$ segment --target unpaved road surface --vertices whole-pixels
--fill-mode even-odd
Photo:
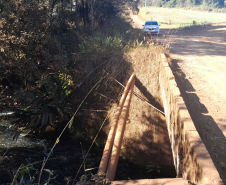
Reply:
[[[173,71],[177,82],[192,119],[206,147],[209,152],[214,163],[225,185],[226,183],[226,104],[226,24],[222,24],[220,25],[206,26],[198,29],[192,28],[188,30],[179,31],[174,35],[170,45],[171,49],[170,51],[171,65]]]
[[[170,45],[170,59],[171,57],[170,65],[174,73],[177,83],[196,128],[200,135],[225,185],[226,183],[226,23],[216,25],[199,27],[181,30],[175,30],[161,29],[159,39],[164,43]],[[143,21],[133,14],[132,17],[134,24],[134,28],[142,28]]]

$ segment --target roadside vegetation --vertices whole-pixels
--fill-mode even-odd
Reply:
[[[129,14],[137,11],[138,1],[127,0],[123,2],[119,1],[94,0],[90,1],[83,0],[69,1],[63,0],[59,1],[55,0],[46,1],[44,0],[30,1],[2,0],[0,6],[0,111],[15,111],[14,117],[10,120],[15,130],[12,139],[16,140],[23,135],[35,134],[35,135],[56,133],[60,134],[54,146],[60,141],[62,130],[68,126],[75,139],[81,139],[94,142],[97,146],[103,146],[108,132],[108,127],[102,129],[98,138],[94,139],[104,120],[117,103],[123,88],[117,84],[116,79],[124,85],[134,70],[134,66],[141,73],[149,68],[140,64],[146,55],[146,65],[150,63],[150,69],[154,68],[155,76],[158,76],[156,72],[158,67],[160,53],[166,51],[165,47],[159,44],[151,38],[143,36],[140,31],[132,28]],[[12,175],[12,184],[50,184],[56,179],[51,170],[44,168],[54,147],[44,160],[40,169],[35,166],[37,162],[20,164]],[[4,155],[8,152],[8,148],[4,153]],[[46,174],[42,178],[42,172]]]
[[[111,2],[93,1],[92,3],[83,1],[76,1],[77,6],[73,7],[66,1],[2,1],[0,5],[1,7],[1,66],[1,76],[0,76],[2,96],[1,110],[8,109],[20,109],[19,114],[22,118],[26,117],[32,121],[27,125],[27,121],[17,120],[16,126],[34,128],[39,131],[44,130],[50,124],[63,121],[68,120],[62,109],[67,99],[75,95],[76,87],[80,86],[87,75],[98,65],[107,70],[104,66],[110,66],[107,60],[114,55],[123,55],[122,49],[126,46],[125,34],[131,27],[129,23],[122,19],[118,2]],[[76,98],[78,102],[88,91],[84,91],[81,93],[76,93]],[[90,81],[87,87],[91,87],[97,78]],[[58,11],[55,15],[51,12]],[[100,76],[99,72],[95,71],[96,74]],[[17,96],[12,96],[15,92]],[[76,104],[69,106],[70,108]],[[110,68],[114,67],[113,64]]]
[[[161,52],[168,52],[169,45],[163,47],[156,39],[142,35],[140,29],[133,29],[130,14],[139,12],[139,16],[145,20],[156,20],[165,27],[182,27],[189,25],[211,24],[225,21],[224,13],[220,15],[214,14],[187,13],[183,10],[170,9],[151,7],[138,9],[138,5],[143,6],[144,1],[127,0],[123,1],[99,0],[35,0],[31,1],[23,0],[1,0],[0,6],[0,112],[9,111],[16,112],[10,121],[15,131],[12,139],[16,140],[21,136],[33,134],[38,135],[42,134],[46,135],[57,134],[57,139],[50,152],[44,147],[46,155],[42,162],[29,162],[24,160],[22,164],[15,164],[11,180],[12,184],[59,184],[56,173],[52,171],[51,167],[45,168],[45,164],[49,162],[53,151],[61,139],[64,129],[68,128],[75,141],[84,140],[97,146],[103,146],[108,133],[110,122],[113,117],[115,109],[123,89],[117,82],[118,81],[125,85],[130,75],[136,71],[139,83],[135,89],[138,93],[143,87],[147,87],[146,93],[151,90],[155,104],[159,106],[158,91],[158,71]],[[84,172],[83,176],[64,178],[67,185],[80,179],[84,183],[98,180],[105,184],[104,178],[90,174],[88,181],[85,168],[92,168],[92,165],[87,164],[82,166],[83,170],[79,171],[79,164],[74,172],[80,175]],[[149,2],[148,6],[175,7],[185,7],[185,1],[180,5],[174,1],[175,5],[170,1],[158,3],[157,1]],[[131,113],[142,117],[144,104],[137,100],[132,103]],[[208,2],[208,8],[223,7],[222,1],[217,3]],[[89,148],[84,154],[81,146],[82,154],[81,159],[88,163],[85,157],[89,153]],[[153,169],[148,165],[146,171],[160,171],[160,167]],[[128,150],[123,155],[130,159],[129,153],[134,153]],[[139,131],[130,125],[131,132]],[[3,158],[9,149],[5,148]],[[57,163],[65,163],[61,158]],[[155,121],[159,118],[155,112]],[[151,129],[143,126],[144,130]],[[7,166],[6,171],[11,169]],[[192,5],[190,9],[196,7]],[[180,17],[181,21],[176,18]]]

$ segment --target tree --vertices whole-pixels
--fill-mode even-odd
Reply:
[[[30,83],[34,83],[41,78],[42,74],[46,71],[48,67],[54,68],[57,70],[59,70],[58,62],[60,61],[61,46],[59,42],[52,34],[52,30],[56,27],[53,23],[50,11],[53,5],[45,1],[29,1],[23,0],[19,1],[15,0],[3,0],[0,2],[1,12],[0,17],[2,21],[0,29],[0,44],[1,48],[0,53],[0,60],[2,69],[10,71],[10,73],[7,73],[9,80],[13,81],[14,79],[18,79],[22,86],[26,87]]]
[[[91,20],[92,32],[94,28],[94,19],[95,15],[94,8],[96,1],[97,0],[89,0],[90,7],[91,11]]]

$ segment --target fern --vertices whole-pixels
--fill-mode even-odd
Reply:
[[[22,110],[17,112],[17,119],[14,126],[17,128],[17,132],[14,136],[14,139],[17,139],[22,130],[26,129],[30,129],[30,131],[36,131],[41,132],[45,130],[48,125],[54,126],[54,124],[58,124],[68,121],[69,117],[72,113],[72,107],[70,103],[66,103],[66,98],[70,93],[71,91],[68,85],[69,80],[62,80],[62,76],[58,77],[51,77],[46,80],[41,82],[40,85],[41,89],[43,89],[43,93],[36,95],[32,92],[28,92],[26,96],[28,103],[26,107]]]

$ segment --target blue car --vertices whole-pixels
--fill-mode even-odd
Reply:
[[[153,34],[151,33],[155,34],[159,34],[160,28],[159,29],[160,23],[159,25],[157,21],[147,21],[146,20],[145,25],[141,25],[144,26],[143,29],[143,33],[146,34]]]

